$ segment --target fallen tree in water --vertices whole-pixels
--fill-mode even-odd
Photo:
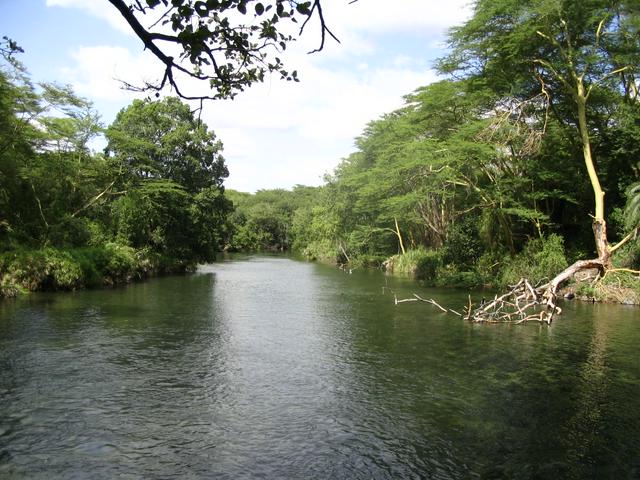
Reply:
[[[558,294],[561,287],[568,281],[574,278],[579,272],[594,271],[594,285],[604,279],[609,272],[624,271],[640,276],[640,271],[612,268],[610,261],[610,256],[621,244],[614,247],[607,246],[608,255],[605,260],[601,258],[586,260],[580,260],[565,269],[550,281],[539,285],[533,285],[527,278],[522,278],[514,285],[509,286],[507,291],[487,301],[483,298],[479,305],[473,305],[470,295],[467,305],[462,308],[463,313],[444,307],[433,299],[426,299],[416,294],[409,298],[403,299],[398,299],[394,291],[395,304],[418,301],[431,304],[444,312],[454,314],[466,320],[478,323],[502,323],[523,324],[532,321],[549,324],[553,321],[554,317],[562,314],[562,308],[558,306]]]
[[[540,292],[540,287],[534,287],[528,280],[523,278],[517,284],[510,287],[509,291],[500,295],[489,301],[483,300],[477,307],[472,303],[470,295],[468,305],[463,307],[463,313],[444,307],[432,299],[425,299],[416,294],[412,298],[402,299],[395,298],[395,304],[407,302],[420,301],[434,305],[442,311],[452,313],[469,321],[477,323],[511,323],[520,324],[532,321],[551,323],[554,314],[560,314],[562,310],[553,302],[544,301],[544,293]]]

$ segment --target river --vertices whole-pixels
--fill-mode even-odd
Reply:
[[[565,313],[550,326],[473,325],[426,304],[408,303],[395,306],[388,287],[405,297],[415,291],[456,309],[466,304],[466,292],[425,289],[406,279],[386,277],[380,272],[355,271],[350,274],[331,267],[279,257],[251,256],[202,267],[196,275],[160,278],[119,289],[37,294],[0,304],[0,478],[148,478],[293,479],[640,478],[640,310],[636,307],[564,303]]]

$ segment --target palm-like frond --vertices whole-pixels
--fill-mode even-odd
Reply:
[[[625,222],[628,229],[634,228],[640,225],[640,182],[637,182],[629,186],[626,193],[627,197],[627,203],[625,209]]]

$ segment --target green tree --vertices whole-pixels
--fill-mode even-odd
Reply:
[[[452,52],[439,63],[443,72],[460,73],[471,79],[482,79],[500,96],[503,108],[514,99],[516,105],[523,105],[541,95],[539,119],[549,115],[573,131],[573,140],[580,151],[593,196],[593,229],[597,259],[578,261],[553,278],[546,288],[547,321],[556,313],[555,299],[557,287],[580,270],[587,268],[611,269],[611,256],[629,237],[614,246],[609,245],[605,217],[605,194],[594,154],[603,127],[616,124],[610,113],[625,104],[637,109],[637,89],[636,78],[640,55],[637,40],[639,29],[637,2],[624,0],[579,2],[571,0],[530,0],[525,2],[513,0],[480,0],[475,3],[474,16],[463,25],[452,30],[450,37]]]
[[[187,261],[210,261],[221,246],[225,217],[231,206],[224,196],[223,180],[229,175],[221,154],[222,144],[205,124],[196,119],[188,106],[175,98],[166,98],[161,101],[136,101],[121,111],[106,131],[107,142],[106,153],[110,164],[118,179],[115,187],[123,194],[113,205],[113,229],[120,241],[137,248],[149,248],[166,256]]]
[[[314,187],[306,187],[298,185],[291,191],[282,189],[260,190],[254,194],[232,191],[226,192],[234,205],[234,212],[230,217],[231,229],[230,248],[237,250],[254,251],[264,250],[281,251],[291,250],[294,240],[292,232],[293,217],[296,211],[309,203],[315,192]]]
[[[138,181],[146,179],[159,179],[170,180],[181,186],[190,193],[196,193],[205,188],[221,188],[223,181],[229,174],[221,154],[222,144],[205,124],[195,118],[189,106],[174,97],[168,97],[160,101],[136,100],[128,107],[120,111],[113,123],[106,131],[107,142],[106,153],[115,158],[118,166],[123,168]]]
[[[74,244],[85,242],[90,234],[86,228],[87,218],[81,217],[98,200],[107,183],[101,172],[101,159],[92,155],[87,144],[101,129],[99,117],[90,102],[77,96],[70,87],[43,83],[38,85],[40,92],[36,90],[23,66],[11,57],[0,74],[0,122],[3,126],[0,130],[0,209],[3,246],[7,248],[14,244],[25,244],[35,246]]]

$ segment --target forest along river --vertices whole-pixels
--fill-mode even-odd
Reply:
[[[457,309],[466,303],[466,292],[424,289],[409,280],[388,278],[379,272],[343,272],[335,268],[278,257],[257,256],[205,266],[192,276],[161,278],[119,289],[59,294],[38,294],[0,304],[0,478],[270,478],[329,479],[470,478],[640,478],[640,310],[635,307],[565,303],[565,314],[549,327],[532,324],[525,326],[472,325],[426,304],[409,303],[394,306],[393,297],[381,291],[386,283],[404,297],[415,291]]]

